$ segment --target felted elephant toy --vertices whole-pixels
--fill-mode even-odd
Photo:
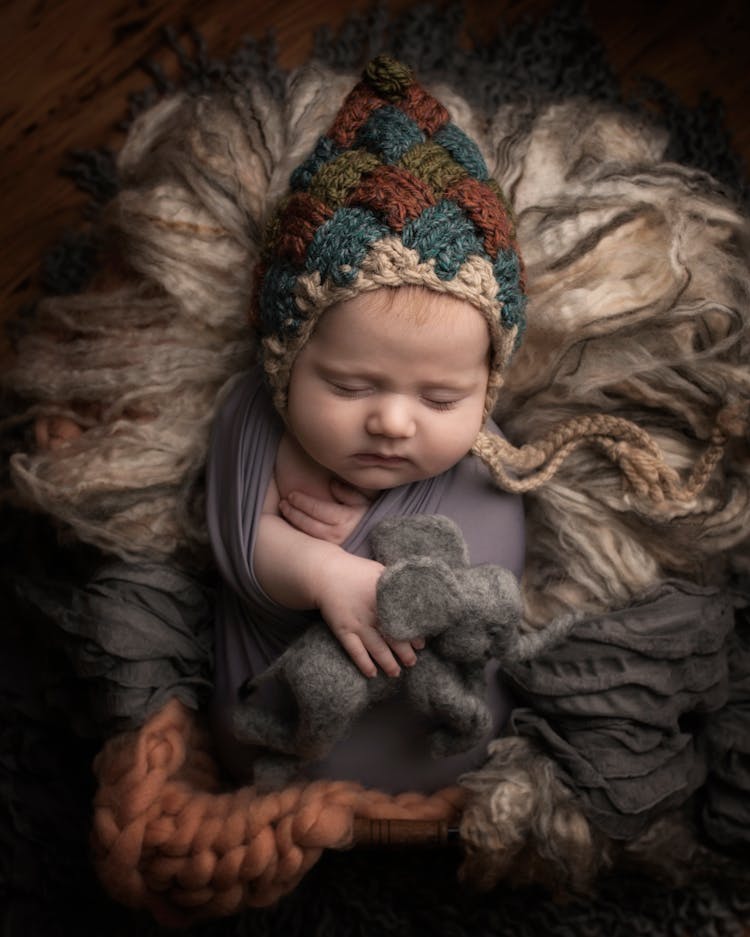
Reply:
[[[507,569],[491,565],[471,567],[463,534],[453,521],[437,514],[383,519],[370,536],[373,556],[386,567],[377,585],[377,608],[380,631],[394,639],[408,641],[424,636],[426,644],[413,668],[403,668],[400,677],[389,677],[379,670],[377,677],[364,677],[324,622],[312,624],[264,673],[244,683],[234,718],[234,732],[239,741],[268,748],[254,762],[256,786],[275,787],[287,783],[303,763],[322,759],[350,730],[367,707],[404,689],[409,703],[435,726],[429,739],[431,755],[438,757],[465,751],[477,744],[492,726],[491,715],[486,702],[485,664],[492,656],[506,661],[525,659],[539,646],[539,635],[520,635],[521,599],[517,580]],[[281,681],[290,697],[292,717],[286,718],[255,703],[253,697],[261,683],[271,679]]]

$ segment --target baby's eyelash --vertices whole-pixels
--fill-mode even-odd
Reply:
[[[371,388],[367,387],[351,387],[337,383],[333,381],[329,381],[330,387],[334,393],[345,398],[354,399],[365,396],[371,392]],[[445,401],[432,399],[428,397],[422,397],[423,401],[432,409],[439,411],[447,411],[456,407],[458,400],[451,400]]]
[[[440,410],[448,410],[453,409],[456,405],[457,401],[441,401],[431,400],[427,397],[426,401],[433,409]]]
[[[347,397],[357,397],[368,393],[368,388],[353,388],[331,382],[331,386],[335,393]]]

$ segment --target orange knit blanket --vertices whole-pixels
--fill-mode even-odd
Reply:
[[[294,785],[279,792],[261,795],[252,786],[229,790],[220,777],[208,733],[199,724],[194,713],[174,699],[140,729],[111,738],[94,761],[99,786],[94,805],[92,841],[96,867],[104,887],[118,901],[134,908],[147,908],[162,925],[181,926],[199,919],[235,913],[244,907],[269,905],[293,889],[325,849],[351,847],[355,819],[456,820],[463,804],[464,793],[457,785],[428,796],[416,792],[392,796],[348,782],[321,781]]]

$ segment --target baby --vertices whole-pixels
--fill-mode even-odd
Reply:
[[[311,155],[291,176],[291,189],[268,226],[256,280],[253,321],[259,338],[260,367],[238,383],[217,416],[209,461],[208,522],[214,553],[225,583],[216,621],[216,724],[223,761],[238,777],[248,776],[253,753],[241,752],[229,727],[239,685],[268,666],[312,619],[321,615],[362,673],[397,675],[401,666],[412,666],[423,642],[388,642],[377,629],[375,588],[383,567],[369,555],[368,533],[384,515],[447,514],[462,528],[473,563],[497,563],[521,574],[524,549],[521,498],[498,489],[483,462],[501,438],[490,418],[505,368],[523,330],[523,276],[509,211],[475,144],[451,122],[446,109],[415,82],[411,70],[383,55],[371,63]],[[403,759],[419,732],[397,708],[348,741],[356,757],[335,756],[319,773],[395,789],[444,785],[484,758],[486,743],[435,771],[413,763],[398,781],[378,774],[377,763]],[[488,689],[499,732],[509,709],[495,670],[488,672]],[[394,747],[382,730],[385,722],[398,723],[402,747]],[[267,705],[278,705],[271,688]]]
[[[280,603],[294,608],[316,608],[364,674],[375,676],[375,664],[394,677],[400,671],[394,654],[407,666],[417,661],[412,645],[388,642],[378,633],[375,612],[375,587],[383,567],[374,561],[353,556],[339,547],[363,518],[367,506],[381,491],[443,474],[467,454],[483,423],[489,367],[489,332],[481,315],[467,302],[412,286],[361,294],[328,310],[295,362],[289,383],[286,429],[280,444],[256,540],[255,569],[265,591]]]

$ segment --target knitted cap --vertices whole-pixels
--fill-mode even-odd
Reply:
[[[502,373],[523,333],[525,301],[523,268],[516,242],[512,213],[498,184],[491,178],[479,149],[450,119],[446,108],[416,82],[411,69],[384,54],[369,62],[362,79],[347,96],[331,128],[318,141],[311,155],[292,173],[290,192],[277,208],[268,225],[256,277],[252,312],[253,324],[261,339],[262,358],[277,408],[283,415],[292,364],[326,308],[367,290],[414,284],[468,301],[482,313],[489,326],[492,351],[486,410],[490,413],[502,381]]]

